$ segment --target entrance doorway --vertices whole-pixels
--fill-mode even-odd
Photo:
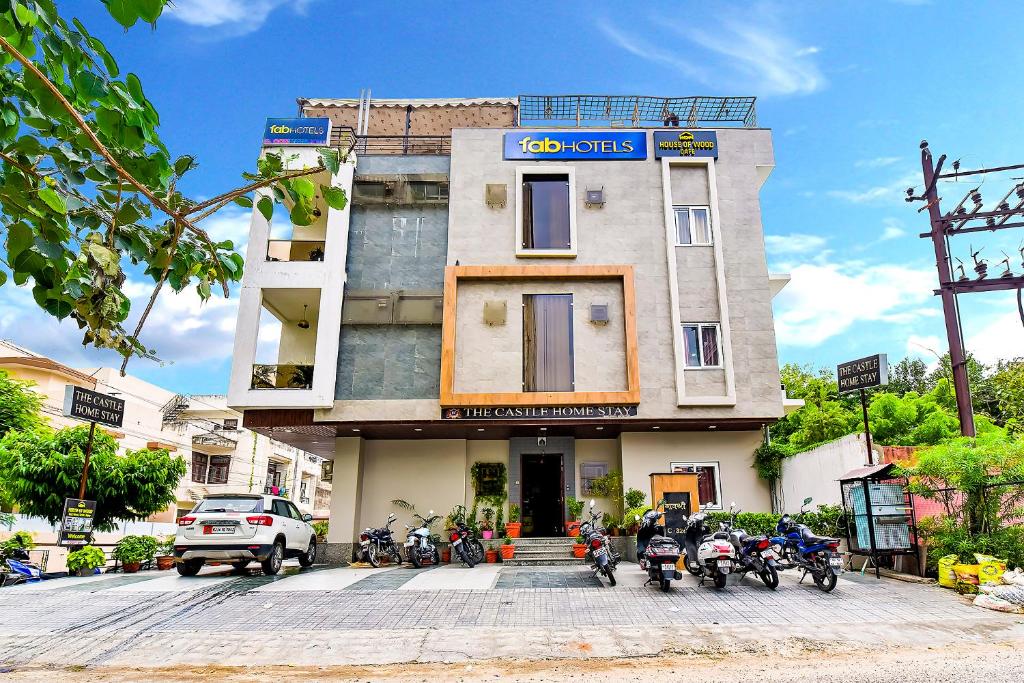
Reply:
[[[521,464],[523,537],[543,537],[562,536],[564,532],[564,478],[562,454],[523,454]]]

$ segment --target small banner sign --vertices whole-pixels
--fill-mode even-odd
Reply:
[[[324,146],[328,144],[330,139],[331,122],[329,118],[267,118],[263,139],[263,146]]]
[[[96,509],[96,501],[85,500],[72,498],[66,498],[64,506],[58,544],[65,546],[80,546],[91,543],[93,523]]]
[[[68,417],[90,422],[94,422],[113,427],[121,427],[123,423],[125,401],[118,398],[73,385],[67,385],[63,407],[63,414]]]
[[[622,405],[601,406],[567,406],[545,407],[521,406],[492,406],[443,408],[441,412],[442,419],[447,420],[537,420],[613,419],[617,418],[636,417],[638,407]]]
[[[838,391],[842,393],[884,385],[888,384],[887,354],[877,354],[867,357],[837,365]]]
[[[670,157],[707,157],[718,159],[717,133],[713,131],[694,131],[685,130],[681,131],[654,131],[654,140],[655,158]]]

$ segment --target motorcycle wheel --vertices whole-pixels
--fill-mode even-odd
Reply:
[[[668,592],[670,589],[671,580],[667,579],[662,579],[660,583],[661,589],[664,592]]]
[[[613,569],[610,566],[606,568],[605,573],[609,581],[610,586],[614,587],[616,585],[616,581]]]
[[[413,547],[409,549],[408,558],[411,563],[413,567],[418,569],[422,567],[422,563],[418,547]]]
[[[441,558],[440,553],[436,545],[433,550],[432,556],[433,564],[436,566],[440,566],[441,562]]]
[[[765,585],[774,591],[779,585],[779,576],[774,566],[767,565],[761,573],[760,576]]]
[[[461,562],[469,568],[473,568],[475,565],[472,558],[466,548],[465,543],[461,543],[458,547],[457,551]]]
[[[812,575],[814,582],[818,588],[824,592],[830,592],[837,586],[837,577],[833,572],[828,569],[812,572]]]
[[[716,573],[714,576],[714,586],[716,590],[721,590],[726,587],[727,579],[728,575],[721,573]]]
[[[395,565],[402,565],[403,561],[401,554],[399,550],[396,546],[392,546],[389,552],[390,556],[392,560]]]
[[[485,556],[484,549],[481,542],[478,540],[474,540],[470,542],[470,548],[471,558],[474,565],[483,562]]]
[[[376,546],[372,544],[368,546],[365,554],[368,562],[370,563],[372,567],[376,568],[380,567],[380,560],[377,555]]]
[[[698,577],[702,575],[700,567],[698,566],[691,565],[686,555],[683,559],[685,569],[692,575]]]

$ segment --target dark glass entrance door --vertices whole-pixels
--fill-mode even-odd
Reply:
[[[561,454],[523,454],[521,458],[522,506],[523,535],[527,537],[541,537],[560,536],[564,534],[564,494],[563,459]]]

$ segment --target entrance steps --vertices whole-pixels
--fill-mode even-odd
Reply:
[[[535,537],[513,539],[513,543],[516,547],[514,559],[502,561],[507,566],[568,566],[585,564],[585,559],[572,557],[572,549],[575,539],[568,537]]]

